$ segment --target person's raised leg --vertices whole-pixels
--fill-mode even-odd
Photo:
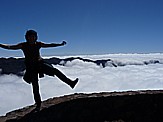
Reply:
[[[42,68],[42,72],[46,74],[47,75],[51,76],[55,76],[55,75],[61,80],[67,84],[73,89],[77,83],[78,82],[78,78],[77,78],[74,80],[72,80],[65,76],[62,72],[55,68],[51,65],[46,63],[43,63],[41,67]]]
[[[53,68],[53,71],[56,76],[61,80],[67,84],[73,89],[77,83],[78,82],[78,78],[77,78],[74,80],[72,80],[66,77],[62,72],[55,68]]]

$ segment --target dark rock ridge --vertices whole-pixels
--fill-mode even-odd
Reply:
[[[163,120],[163,91],[161,90],[149,90],[145,91],[137,91],[115,92],[105,92],[101,93],[83,94],[82,93],[69,95],[60,97],[52,98],[47,100],[42,103],[42,107],[40,112],[34,113],[30,112],[34,109],[34,105],[30,106],[17,110],[11,112],[6,114],[6,116],[0,117],[0,122],[56,122],[162,122]]]
[[[76,60],[80,60],[84,62],[89,62],[94,63],[98,65],[103,67],[104,68],[108,66],[114,67],[130,65],[144,65],[160,63],[160,61],[158,60],[154,60],[144,61],[141,63],[124,63],[119,61],[118,63],[116,60],[116,62],[110,59],[108,59],[102,60],[104,59],[99,60],[95,60],[95,61],[90,59],[86,59],[79,57],[72,57],[64,59],[60,59],[55,57],[47,59],[43,59],[48,63],[56,65],[66,65],[66,64],[69,60],[70,62]],[[24,73],[25,67],[24,62],[24,58],[0,58],[0,67],[1,71],[0,74],[15,74],[19,76],[22,76]]]

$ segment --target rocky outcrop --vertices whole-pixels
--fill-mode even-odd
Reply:
[[[22,58],[17,58],[19,59],[13,58],[0,58],[0,67],[1,71],[0,74],[15,74],[19,76],[23,75],[23,71],[25,70],[24,59]]]
[[[47,100],[42,103],[42,107],[40,112],[33,113],[32,111],[35,107],[33,105],[28,107],[23,108],[6,114],[6,116],[0,117],[0,122],[6,122],[4,121],[11,122],[162,122],[163,120],[163,91],[161,90],[149,90],[147,91],[136,91],[116,92],[112,92],[86,94],[82,94],[82,93],[63,96],[61,97],[52,98]]]
[[[120,61],[114,61],[110,59],[104,59],[98,60],[86,59],[79,57],[73,57],[62,59],[54,57],[53,58],[45,59],[43,60],[46,62],[50,64],[57,65],[61,65],[65,66],[68,61],[71,62],[75,60],[80,60],[84,62],[88,62],[95,63],[95,64],[104,68],[108,66],[113,67],[123,66],[130,65],[144,65],[160,63],[160,61],[158,60],[153,60],[145,61],[138,63],[133,62],[129,63],[125,63]],[[0,74],[16,74],[14,75],[22,76],[24,73],[25,67],[24,62],[24,58],[0,58]]]

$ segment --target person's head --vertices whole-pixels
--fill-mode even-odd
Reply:
[[[27,32],[26,30],[25,38],[27,42],[31,43],[36,42],[37,38],[38,40],[37,32],[33,30],[28,30]]]

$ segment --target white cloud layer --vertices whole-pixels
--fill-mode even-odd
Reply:
[[[40,80],[40,88],[42,99],[45,100],[49,98],[58,96],[62,96],[66,94],[77,93],[85,93],[100,92],[107,91],[105,92],[115,91],[138,90],[143,90],[163,89],[163,54],[110,54],[108,55],[91,55],[79,56],[81,57],[95,60],[100,59],[111,59],[115,62],[126,64],[131,64],[126,66],[112,67],[108,66],[104,68],[93,63],[88,62],[84,62],[80,60],[74,60],[71,62],[67,62],[65,66],[56,65],[54,66],[63,72],[69,77],[74,80],[77,76],[80,80],[78,84],[74,90],[70,89],[70,87],[63,83],[56,77],[51,77],[47,76]],[[31,85],[29,85],[22,80],[22,78],[14,75],[1,75],[0,78],[0,115],[4,115],[8,112],[15,109],[30,105],[34,103],[32,94]],[[136,64],[140,64],[144,61],[148,61],[151,60],[159,60],[160,64],[140,65],[134,65]],[[65,58],[64,56],[60,58]]]

